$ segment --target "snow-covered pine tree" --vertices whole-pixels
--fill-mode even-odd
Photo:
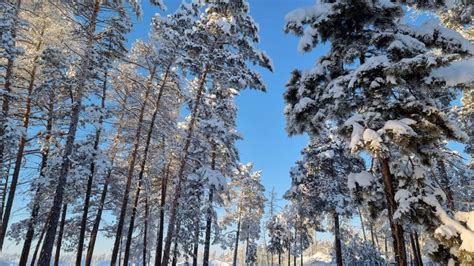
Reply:
[[[234,238],[233,248],[234,252],[233,265],[237,265],[237,259],[238,247],[240,242],[246,242],[249,246],[260,237],[260,222],[263,216],[264,210],[264,204],[266,200],[264,193],[264,187],[260,182],[261,171],[253,172],[253,163],[246,164],[240,164],[232,177],[228,187],[231,201],[226,203],[225,208],[225,214],[222,220],[222,225],[227,228],[230,226],[236,226],[236,231]],[[245,263],[254,263],[254,257],[250,256],[246,258]]]
[[[339,221],[341,217],[350,217],[353,213],[353,207],[347,182],[347,175],[353,172],[360,172],[364,167],[362,159],[349,154],[346,144],[329,130],[321,132],[317,139],[311,139],[309,144],[302,153],[303,157],[302,161],[298,162],[296,167],[291,170],[292,186],[285,196],[287,198],[292,200],[295,205],[305,209],[301,214],[307,216],[304,218],[312,219],[321,215],[326,215],[332,218],[334,223],[334,230],[336,254],[336,261],[338,265],[343,265],[343,261]]]
[[[252,88],[265,91],[265,87],[258,73],[254,70],[248,67],[247,63],[251,62],[271,70],[270,59],[252,45],[259,40],[257,35],[258,29],[248,13],[249,6],[246,0],[230,1],[219,1],[205,4],[205,11],[193,25],[192,31],[187,31],[186,34],[190,40],[185,50],[188,54],[189,61],[185,62],[187,68],[196,78],[194,91],[195,95],[194,104],[191,109],[188,130],[188,135],[185,141],[181,163],[178,173],[178,181],[176,185],[176,191],[171,203],[170,216],[162,263],[166,265],[169,261],[178,205],[184,181],[185,168],[188,163],[189,149],[194,132],[198,113],[207,84],[212,84],[213,79],[218,79],[224,88],[232,88],[238,91],[247,88]]]
[[[312,7],[295,11],[287,16],[286,30],[301,36],[300,49],[309,51],[320,41],[328,41],[332,44],[330,52],[318,60],[317,67],[304,73],[295,72],[286,92],[288,127],[290,134],[305,132],[317,135],[321,128],[320,121],[328,121],[341,127],[340,135],[350,137],[348,141],[353,152],[367,150],[376,161],[377,172],[381,174],[392,231],[396,258],[399,265],[407,265],[403,234],[402,221],[420,223],[422,218],[429,214],[436,220],[445,222],[443,211],[436,198],[439,192],[431,183],[426,170],[432,163],[433,157],[439,156],[438,150],[439,144],[448,139],[464,141],[465,135],[457,129],[456,123],[449,118],[450,100],[455,99],[455,87],[462,88],[466,81],[459,81],[446,87],[439,84],[435,69],[469,63],[472,55],[472,45],[456,33],[441,27],[430,21],[420,27],[405,24],[400,19],[404,12],[400,5],[385,1],[368,2],[364,1],[344,1],[328,2],[324,1]],[[403,172],[410,166],[411,171]],[[470,236],[468,231],[460,230]]]

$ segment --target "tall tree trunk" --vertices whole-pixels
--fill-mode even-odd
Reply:
[[[160,209],[159,226],[157,240],[157,246],[155,256],[155,266],[157,266],[161,265],[162,257],[163,238],[164,234],[165,206],[166,201],[167,183],[170,171],[171,160],[167,165],[166,173],[162,179],[161,186],[161,190]]]
[[[90,166],[90,172],[87,183],[86,192],[83,211],[80,228],[80,233],[78,243],[78,247],[76,257],[76,266],[81,266],[85,237],[86,230],[89,211],[90,200],[92,192],[92,186],[96,169],[96,165],[95,161],[97,154],[99,151],[100,137],[101,139],[102,126],[104,118],[103,115],[105,111],[108,72],[107,69],[105,71],[103,84],[102,88],[101,107],[102,111],[98,123],[99,127],[96,131],[93,148],[94,152],[93,156],[93,160]],[[111,43],[109,43],[109,53],[111,49]]]
[[[371,239],[373,246],[376,247],[375,242],[374,233],[372,223],[369,224],[370,228],[368,229],[370,229]]]
[[[214,188],[212,185],[209,190],[208,201],[209,206],[208,207],[207,212],[207,216],[205,234],[204,248],[203,261],[203,266],[209,266],[209,265],[210,244],[213,213],[212,207],[213,201]],[[211,169],[215,171],[216,165],[216,145],[214,144],[212,145],[211,160]]]
[[[287,248],[288,252],[287,265],[290,266],[291,266],[291,245],[290,241],[288,241]]]
[[[143,266],[146,266],[147,264],[147,251],[148,233],[148,219],[149,211],[148,198],[146,194],[145,195],[145,208],[144,227],[143,246],[143,253],[142,257],[143,261]]]
[[[0,250],[2,250],[12,208],[19,176],[20,176],[21,167],[23,159],[24,154],[24,150],[27,142],[27,134],[29,126],[32,100],[32,96],[35,84],[36,78],[37,66],[37,62],[39,58],[39,55],[36,55],[32,62],[33,65],[29,79],[29,82],[27,90],[27,97],[24,111],[23,116],[23,122],[22,127],[24,128],[24,132],[20,138],[17,152],[10,186],[7,200],[4,212],[2,219],[2,224],[0,228]],[[37,52],[39,52],[42,46],[43,42],[42,38],[44,34],[46,26],[47,25],[43,24],[39,37],[40,39],[36,45],[35,50]]]
[[[174,240],[173,256],[171,265],[174,266],[178,265],[177,264],[178,246],[178,241],[177,237],[175,237]],[[176,232],[175,236],[179,236],[180,226],[181,228],[181,224],[179,221],[176,227]]]
[[[20,265],[26,265],[28,259],[29,253],[34,236],[35,228],[37,221],[40,209],[41,191],[42,188],[39,184],[35,193],[33,206],[30,218],[28,222],[28,227],[24,242],[20,259]],[[50,146],[49,148],[52,131],[54,112],[54,106],[55,98],[52,92],[50,96],[50,101],[48,107],[48,115],[47,124],[45,130],[45,141],[46,145],[42,151],[42,157],[40,169],[40,175],[38,179],[41,180],[45,178],[44,173],[48,161]],[[44,231],[42,231],[42,235],[44,235]]]
[[[101,0],[95,0],[93,9],[92,9],[90,22],[87,29],[87,34],[88,38],[86,44],[86,53],[81,63],[81,66],[79,74],[78,86],[76,88],[76,95],[71,112],[71,120],[62,158],[61,167],[59,174],[51,212],[51,217],[42,249],[39,260],[39,265],[49,265],[51,259],[53,247],[60,215],[61,204],[63,203],[64,191],[64,187],[66,183],[66,179],[69,169],[70,161],[70,157],[72,153],[76,135],[80,112],[82,108],[82,100],[86,83],[87,74],[90,70],[91,61],[93,56],[94,33],[96,29],[97,18],[100,8]]]
[[[37,256],[39,252],[41,244],[42,244],[45,233],[46,233],[47,225],[51,216],[51,213],[48,213],[47,219],[46,219],[39,237],[36,245],[35,250],[33,254],[31,262],[31,266],[34,266],[36,261]],[[22,265],[26,265],[26,261],[25,264],[19,264]]]
[[[235,244],[234,248],[233,263],[232,265],[235,266],[237,265],[238,247],[240,234],[241,224],[241,223],[240,216],[237,224],[237,228]]]
[[[193,249],[193,266],[197,266],[198,264],[198,255],[199,245],[200,227],[200,212],[198,209],[198,213],[195,218],[195,225]],[[198,195],[198,197],[197,201],[200,202],[200,195]],[[200,209],[198,205],[197,207],[199,209]]]
[[[358,210],[360,221],[363,234],[364,241],[366,242],[367,240],[366,234],[365,227],[363,220],[362,213],[360,207],[358,207]]]
[[[413,256],[414,260],[414,265],[416,266],[420,266],[419,261],[418,254],[415,242],[413,233],[410,233],[410,240],[412,251]]]
[[[281,251],[279,251],[278,254],[278,265],[281,265]]]
[[[393,241],[394,251],[396,262],[398,266],[407,266],[403,227],[395,221],[393,217],[396,210],[397,206],[395,199],[395,194],[393,181],[393,177],[390,170],[388,158],[379,158],[382,170],[383,182],[384,180],[385,195],[387,204],[388,216],[392,233]]]
[[[246,244],[245,256],[245,260],[244,260],[246,265],[250,265],[249,256],[248,258],[249,253],[248,255],[249,251],[249,239],[247,235]]]
[[[143,178],[145,170],[149,149],[151,142],[153,131],[160,106],[161,100],[164,90],[165,85],[167,81],[171,65],[167,69],[160,87],[156,102],[154,111],[151,119],[149,128],[147,134],[146,140],[143,157],[140,166],[140,170],[138,178],[138,183],[135,198],[134,207],[133,207],[128,230],[128,237],[126,243],[124,259],[124,265],[128,265],[129,256],[134,226],[138,203],[143,184]],[[153,69],[153,73],[155,73],[156,67]],[[155,74],[150,74],[152,78]],[[153,78],[149,79],[152,83]],[[133,174],[133,168],[132,171]]]
[[[184,155],[182,158],[179,169],[178,176],[177,174],[178,179],[174,196],[171,205],[170,212],[170,216],[168,225],[167,236],[165,242],[163,258],[162,265],[166,265],[168,264],[171,247],[171,243],[173,236],[176,220],[177,208],[178,208],[182,185],[184,177],[184,170],[185,170],[189,154],[189,149],[195,126],[197,116],[199,108],[201,104],[201,100],[204,93],[204,88],[208,71],[208,67],[206,66],[201,76],[193,109],[192,108],[191,117],[188,133],[184,147]]]
[[[423,266],[423,260],[422,256],[421,251],[419,240],[419,237],[417,232],[415,229],[414,234],[414,238],[417,252],[417,256],[419,260],[419,265]]]
[[[304,252],[303,247],[303,240],[301,232],[300,235],[300,245],[301,249],[300,260],[300,266],[301,266],[305,265],[303,263],[303,250]]]
[[[296,250],[297,233],[297,228],[295,225],[295,230],[294,239],[295,243],[294,241],[295,251],[295,255],[293,257],[294,260],[293,265],[296,266],[297,256],[296,257],[296,252],[297,248]]]
[[[4,89],[2,99],[2,106],[0,132],[0,173],[3,174],[4,165],[5,147],[5,143],[3,139],[5,132],[6,125],[9,114],[10,108],[11,86],[13,78],[14,56],[10,56],[7,61],[6,70],[4,80]],[[11,34],[12,39],[15,40],[16,38],[18,25],[19,13],[21,6],[21,0],[17,0],[15,10],[15,20]],[[6,192],[6,188],[8,181],[9,170],[6,174],[4,195]],[[3,219],[3,201],[2,203],[2,209],[0,209],[0,219]],[[4,231],[1,229],[0,227],[0,231]]]
[[[134,138],[134,142],[133,149],[131,154],[130,159],[127,176],[127,180],[123,198],[122,203],[120,215],[118,221],[117,229],[112,253],[111,262],[111,266],[116,265],[119,250],[120,242],[123,232],[123,227],[127,210],[128,204],[129,194],[134,172],[135,164],[139,148],[140,142],[142,123],[143,125],[144,114],[146,107],[149,95],[152,88],[153,81],[155,74],[156,70],[156,66],[154,66],[147,83],[146,90],[143,103],[141,107],[138,122],[138,124]]]
[[[120,108],[121,112],[119,120],[119,124],[113,141],[113,145],[111,151],[110,167],[107,172],[100,199],[97,212],[91,232],[88,247],[86,258],[86,266],[90,266],[91,265],[94,249],[100,225],[102,213],[104,208],[110,180],[112,176],[113,168],[118,151],[120,139],[124,125],[124,120],[125,110],[127,103],[128,98],[128,94],[126,94]]]
[[[339,216],[337,212],[334,212],[333,216],[334,220],[334,232],[335,244],[336,258],[336,262],[337,266],[342,266],[343,264],[342,251],[340,235],[339,220]]]
[[[68,205],[67,204],[63,204],[62,211],[60,226],[60,227],[57,238],[56,251],[55,257],[54,266],[58,266],[59,265],[61,249],[62,245],[62,241],[64,230],[65,223]],[[39,261],[39,265],[43,265],[40,263]]]

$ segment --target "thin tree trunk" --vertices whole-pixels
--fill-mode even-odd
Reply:
[[[24,151],[27,141],[27,134],[29,126],[32,100],[32,96],[36,79],[37,66],[37,62],[39,58],[39,55],[36,55],[33,60],[33,67],[31,72],[28,86],[27,91],[27,97],[24,111],[23,116],[23,122],[22,127],[24,128],[24,132],[20,138],[17,152],[8,196],[4,212],[2,219],[2,224],[0,228],[0,249],[2,251],[11,212],[13,205],[17,185],[20,174],[22,162],[23,161]],[[37,44],[35,48],[36,52],[39,52],[42,46],[43,42],[42,37],[45,31],[46,25],[43,25],[40,35],[40,39]]]
[[[151,89],[156,70],[156,66],[154,66],[149,78],[144,98],[144,102],[141,107],[139,116],[137,129],[134,138],[134,143],[132,152],[130,158],[129,166],[127,176],[127,181],[122,202],[121,210],[118,222],[115,240],[112,253],[111,262],[112,266],[117,263],[117,256],[119,251],[120,241],[122,237],[123,232],[123,226],[125,221],[125,217],[127,210],[130,189],[137,156],[139,148],[141,134],[141,130],[143,122],[145,109]],[[140,187],[140,185],[137,186]]]
[[[290,241],[288,241],[288,245],[287,246],[288,252],[287,265],[290,266],[291,266],[291,245]]]
[[[175,237],[174,242],[173,255],[172,262],[172,266],[176,266],[177,264],[178,246],[178,241],[177,237]],[[178,222],[176,230],[176,232],[175,236],[178,236],[179,234],[180,229],[181,225],[180,222]]]
[[[296,256],[296,252],[297,248],[296,250],[297,233],[297,228],[295,225],[295,232],[294,239],[295,243],[294,241],[295,249],[295,255],[293,257],[294,260],[293,265],[296,266],[297,257]]]
[[[303,236],[301,232],[300,235],[300,245],[301,249],[300,260],[300,266],[303,266],[303,251],[304,253],[303,246]]]
[[[414,238],[413,233],[410,233],[410,240],[412,251],[413,256],[414,260],[414,265],[416,266],[420,266],[419,263],[418,253],[417,250]]]
[[[138,183],[135,197],[135,201],[130,220],[130,224],[128,230],[128,237],[126,243],[124,259],[124,265],[128,265],[128,262],[130,254],[130,249],[131,245],[134,225],[137,209],[140,193],[142,189],[143,183],[143,178],[145,170],[149,149],[151,142],[153,131],[160,106],[161,100],[164,90],[165,85],[167,81],[171,65],[167,69],[160,87],[156,102],[154,111],[151,119],[149,128],[147,134],[146,140],[143,157],[140,166],[140,170],[138,178]],[[151,76],[150,83],[153,79],[156,68],[155,67]],[[151,82],[149,87],[151,88]],[[133,174],[133,168],[132,170],[132,176]]]
[[[281,265],[281,251],[279,251],[278,254],[278,265]]]
[[[163,239],[164,233],[165,205],[166,201],[167,183],[170,171],[170,169],[171,161],[168,163],[165,175],[162,179],[161,188],[160,210],[159,226],[158,233],[157,242],[157,246],[155,256],[155,266],[157,266],[161,265],[162,257]]]
[[[9,114],[10,101],[11,93],[11,84],[13,77],[14,60],[14,56],[10,56],[8,59],[6,69],[4,80],[4,89],[2,99],[2,113],[0,131],[0,173],[3,173],[4,163],[5,143],[3,138],[5,131],[7,121]],[[16,39],[18,23],[19,13],[21,6],[21,0],[17,0],[16,4],[15,15],[16,20],[15,20],[11,34],[12,39],[14,40]],[[8,177],[9,173],[7,171],[6,176],[6,180],[4,194],[6,193],[6,188],[8,181]],[[3,201],[2,204],[2,208],[0,211],[0,219],[4,220],[3,219]],[[1,227],[0,231],[4,231]]]
[[[168,225],[167,236],[165,242],[163,258],[162,265],[166,265],[168,264],[171,247],[171,243],[173,236],[176,220],[177,208],[178,208],[182,185],[184,177],[184,170],[185,170],[189,154],[189,149],[195,126],[197,116],[199,108],[201,104],[201,100],[204,93],[204,87],[208,71],[208,67],[206,66],[202,75],[200,79],[197,93],[193,109],[192,108],[191,117],[188,133],[184,147],[184,155],[181,161],[178,174],[178,182],[177,182],[175,194],[172,201],[170,211],[170,216]]]
[[[111,164],[109,169],[108,169],[101,195],[96,216],[95,218],[93,227],[91,231],[86,258],[86,266],[90,266],[91,265],[94,249],[100,225],[102,213],[105,205],[105,202],[112,173],[113,168],[118,151],[120,139],[124,125],[124,121],[125,109],[127,103],[128,95],[127,93],[123,102],[121,105],[121,112],[119,120],[119,125],[116,134],[114,138],[113,145],[111,151]]]
[[[146,266],[147,264],[147,253],[148,227],[148,219],[149,211],[148,198],[146,194],[145,196],[145,208],[144,227],[143,246],[143,256],[142,254],[143,262],[143,266]]]
[[[371,240],[374,247],[376,247],[375,242],[374,233],[372,223],[369,224],[370,228]]]
[[[43,241],[44,236],[46,232],[48,222],[51,217],[51,213],[48,213],[48,215],[41,232],[36,245],[31,262],[31,266],[34,266],[36,261],[37,256],[39,252],[41,244]],[[26,265],[26,261],[25,264],[19,264],[22,265]]]
[[[393,219],[394,214],[397,208],[395,198],[395,194],[393,181],[393,177],[390,171],[389,163],[387,158],[380,158],[380,160],[385,190],[386,201],[387,203],[388,216],[391,228],[393,240],[394,251],[396,262],[398,266],[407,266],[406,253],[404,239],[404,234],[403,227]]]
[[[208,203],[209,205],[207,211],[206,229],[205,232],[204,252],[203,257],[203,266],[208,266],[209,264],[210,245],[211,233],[213,213],[212,208],[213,201],[214,187],[211,186],[209,190]],[[215,143],[212,147],[211,160],[211,169],[215,171],[216,163],[216,146]]]
[[[37,221],[40,209],[41,186],[39,185],[36,190],[31,215],[28,223],[28,227],[24,242],[20,259],[20,265],[26,265],[28,259],[29,253],[34,236],[35,228]],[[42,152],[42,157],[40,169],[40,173],[39,180],[45,178],[44,173],[45,167],[46,169],[50,149],[49,145],[51,137],[52,132],[54,111],[54,106],[55,98],[53,93],[51,93],[50,98],[48,109],[48,115],[47,124],[45,130],[45,141],[46,145]],[[44,229],[41,234],[44,235]]]
[[[248,259],[249,245],[249,239],[247,235],[246,243],[245,258],[244,260],[246,265],[250,265],[250,263]]]
[[[200,214],[197,214],[195,218],[195,229],[194,233],[193,260],[193,266],[197,266],[198,262],[198,255],[199,245],[200,227],[200,223],[199,218],[200,220]],[[197,201],[200,202],[200,195],[198,195],[198,197]],[[198,213],[200,213],[199,209],[201,209],[197,205]]]
[[[423,266],[423,260],[422,256],[421,251],[419,240],[418,234],[417,231],[414,231],[414,236],[416,247],[417,252],[417,256],[419,260],[419,265]]]
[[[92,186],[94,178],[96,166],[95,160],[98,153],[102,129],[103,119],[104,119],[103,114],[105,110],[106,97],[107,85],[108,72],[107,69],[105,71],[103,84],[102,88],[101,107],[102,111],[98,121],[99,127],[96,131],[93,149],[94,149],[93,160],[90,166],[90,172],[87,183],[86,192],[83,211],[80,228],[80,233],[78,243],[78,248],[76,256],[76,266],[81,266],[84,245],[88,216],[91,195],[92,193]],[[111,44],[109,42],[109,52],[111,48]]]
[[[68,204],[63,204],[61,220],[60,225],[60,227],[57,238],[56,252],[55,257],[54,266],[58,266],[59,265],[61,249],[65,223],[67,211]],[[39,261],[39,265],[43,265],[40,263]]]
[[[362,214],[360,207],[358,207],[359,216],[362,230],[365,243],[367,240],[366,233],[364,224]]]
[[[233,266],[236,266],[237,264],[238,248],[240,233],[241,225],[240,216],[237,224],[237,228],[235,244],[234,249],[233,262]]]
[[[342,266],[343,264],[342,251],[340,235],[339,222],[339,215],[335,211],[333,215],[334,219],[334,230],[335,244],[336,258],[336,262],[337,266]]]
[[[66,183],[66,178],[69,170],[70,160],[70,156],[72,153],[76,135],[80,112],[82,108],[82,100],[87,76],[91,64],[93,48],[94,36],[101,1],[95,0],[91,15],[90,23],[89,23],[87,31],[88,38],[86,46],[86,53],[82,61],[78,84],[76,88],[76,98],[71,111],[71,120],[62,158],[62,162],[52,206],[51,213],[51,219],[49,223],[43,247],[40,255],[39,262],[40,265],[49,265],[51,259],[53,247],[60,215],[61,204],[63,203],[64,191],[64,187]]]

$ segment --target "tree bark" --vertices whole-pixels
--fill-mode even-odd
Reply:
[[[111,265],[114,266],[117,262],[117,258],[119,250],[120,242],[123,232],[123,226],[125,221],[125,217],[127,210],[130,189],[137,156],[139,148],[141,132],[144,116],[145,110],[152,85],[156,70],[156,64],[151,73],[147,84],[144,98],[144,102],[141,107],[138,122],[138,124],[134,138],[134,143],[132,152],[130,158],[129,166],[127,176],[127,180],[123,198],[122,203],[120,215],[118,221],[117,229],[116,234],[111,260]]]
[[[56,252],[55,257],[54,266],[58,266],[59,265],[60,257],[62,242],[63,235],[67,210],[68,205],[67,204],[63,204],[61,220],[60,225],[60,227],[57,238]],[[43,265],[40,263],[39,261],[39,265]]]
[[[213,201],[214,187],[211,186],[209,190],[208,201],[209,206],[208,207],[207,212],[207,216],[205,234],[204,251],[203,258],[203,266],[209,266],[209,265],[210,244],[213,213],[212,208]],[[215,171],[216,165],[216,146],[215,143],[212,147],[211,160],[211,169]]]
[[[36,261],[37,256],[39,252],[41,244],[43,240],[45,233],[46,233],[47,225],[51,216],[51,213],[48,213],[48,215],[41,232],[36,245],[31,262],[31,266],[34,266]],[[26,265],[26,261],[25,264],[19,264],[22,265]]]
[[[419,261],[418,254],[414,238],[413,233],[410,233],[410,241],[413,255],[414,259],[414,265],[416,266],[420,266]]]
[[[339,215],[335,211],[333,215],[334,221],[334,232],[335,244],[336,258],[336,262],[337,266],[341,266],[343,265],[342,250],[340,235],[339,220]]]
[[[363,234],[364,241],[366,242],[367,240],[365,228],[363,220],[362,213],[360,207],[358,207],[359,216],[362,230]]]
[[[198,213],[195,218],[195,228],[194,237],[193,256],[193,266],[197,266],[198,264],[198,256],[199,244],[200,226],[200,212],[198,209]],[[198,195],[198,203],[200,200],[200,195]],[[200,209],[198,205],[197,207],[199,209]]]
[[[422,256],[421,251],[419,240],[418,234],[417,231],[414,231],[414,236],[417,253],[417,256],[419,260],[419,265],[423,266],[423,260]]]
[[[161,265],[162,257],[163,238],[164,234],[165,205],[166,201],[167,183],[170,171],[170,168],[171,162],[172,161],[168,162],[166,172],[163,178],[162,177],[161,190],[160,209],[159,226],[157,240],[157,246],[155,256],[155,266],[157,266]]]
[[[124,258],[124,265],[128,265],[129,256],[134,226],[138,203],[143,184],[143,178],[145,170],[149,149],[151,142],[153,131],[160,106],[161,99],[163,94],[165,85],[168,78],[169,73],[171,66],[170,64],[167,69],[160,87],[156,102],[154,111],[151,119],[149,128],[147,134],[146,140],[143,157],[140,166],[140,170],[138,178],[138,183],[135,198],[134,206],[132,210],[132,214],[130,220],[130,224],[128,230],[128,236],[126,243],[125,253]],[[151,75],[150,83],[153,79],[156,70],[155,66]],[[149,87],[151,88],[151,82]],[[132,173],[133,175],[133,168]]]
[[[236,266],[237,264],[238,248],[240,233],[241,225],[240,216],[237,224],[237,228],[235,244],[234,249],[233,262],[233,266]]]
[[[27,142],[27,134],[29,126],[32,100],[32,96],[36,79],[37,66],[37,62],[39,58],[39,55],[36,55],[32,62],[33,66],[31,72],[28,86],[27,91],[27,97],[24,111],[23,116],[23,122],[22,126],[25,132],[20,138],[17,152],[9,191],[7,200],[4,212],[2,219],[2,224],[0,228],[0,250],[2,250],[8,226],[10,216],[13,205],[15,195],[22,164],[24,154],[24,150]],[[46,26],[44,23],[39,37],[40,39],[36,45],[35,50],[37,52],[39,52],[42,46],[43,42],[42,38],[44,34]]]
[[[168,225],[167,236],[165,242],[163,258],[162,265],[166,265],[168,264],[171,248],[171,243],[173,236],[176,219],[177,209],[179,204],[179,200],[181,192],[184,175],[184,170],[185,170],[189,154],[189,149],[193,135],[194,129],[199,108],[201,104],[201,100],[204,93],[204,87],[206,79],[208,72],[208,67],[206,66],[201,76],[195,101],[194,106],[191,113],[191,118],[188,133],[184,147],[184,155],[181,161],[178,174],[178,182],[177,182],[175,194],[172,201],[170,211],[170,216]]]
[[[146,266],[147,264],[147,253],[148,227],[148,219],[149,211],[148,198],[146,194],[145,196],[145,208],[144,227],[143,246],[143,253],[142,257],[143,261],[143,266]]]
[[[52,206],[51,213],[51,217],[42,249],[39,260],[39,265],[49,265],[51,259],[53,247],[60,215],[61,204],[63,203],[64,191],[64,187],[66,183],[66,178],[69,170],[70,162],[70,156],[72,153],[76,135],[80,112],[82,108],[82,100],[86,83],[87,74],[91,64],[93,50],[94,36],[101,1],[95,0],[91,14],[91,18],[87,30],[88,39],[86,45],[86,53],[81,63],[81,69],[78,82],[78,86],[76,88],[76,98],[71,111],[71,120],[62,158],[62,162]]]
[[[94,178],[96,167],[95,161],[97,154],[99,151],[100,138],[101,138],[103,120],[104,120],[103,114],[105,111],[105,107],[107,87],[107,83],[108,73],[107,68],[105,71],[103,84],[102,88],[101,107],[102,112],[100,116],[98,121],[99,127],[96,131],[93,149],[94,149],[93,160],[90,166],[90,172],[87,183],[86,192],[83,211],[80,228],[80,233],[78,243],[78,248],[76,256],[76,266],[81,266],[84,245],[88,216],[91,195],[92,193],[92,186]],[[109,52],[110,50],[110,42],[109,44]]]
[[[393,217],[396,210],[397,206],[395,199],[395,194],[393,181],[393,177],[390,171],[389,163],[387,158],[380,158],[383,179],[384,183],[385,195],[387,204],[388,216],[392,233],[393,241],[394,251],[396,262],[398,266],[407,266],[406,253],[404,239],[404,233],[403,228],[400,224],[395,221]]]
[[[28,223],[28,227],[24,242],[20,259],[20,265],[26,265],[28,259],[29,253],[34,236],[35,228],[37,221],[40,209],[40,198],[41,186],[38,186],[35,193],[33,206],[31,215]],[[47,124],[45,130],[45,141],[46,145],[42,151],[42,157],[40,169],[40,174],[39,179],[45,178],[44,173],[45,167],[46,169],[50,149],[49,145],[51,137],[53,125],[54,113],[54,104],[55,100],[54,93],[51,93],[50,98],[48,109],[48,115]],[[44,231],[42,231],[42,235],[44,235]]]
[[[0,173],[3,174],[5,149],[5,144],[3,138],[7,121],[9,114],[10,101],[11,93],[11,83],[13,78],[14,58],[13,56],[8,58],[7,63],[4,81],[4,90],[2,98],[2,113],[0,131],[0,136],[2,140],[0,142]],[[16,38],[18,25],[19,12],[21,7],[21,0],[17,0],[16,4],[15,15],[16,19],[14,23],[11,35],[13,40],[17,39]],[[6,171],[6,178],[4,194],[6,193],[6,189],[8,181],[8,177],[9,173]],[[0,219],[4,220],[3,219],[3,201],[2,203],[2,207],[0,210]],[[0,231],[4,231],[1,227]]]
[[[119,120],[119,125],[115,136],[113,141],[113,145],[111,151],[111,164],[109,169],[108,169],[101,195],[96,216],[94,222],[94,224],[91,231],[86,258],[86,266],[90,266],[91,265],[94,249],[100,225],[102,213],[104,208],[109,184],[112,174],[115,161],[118,151],[120,139],[124,125],[124,121],[125,109],[127,103],[128,97],[128,93],[127,93],[121,105],[121,112]]]

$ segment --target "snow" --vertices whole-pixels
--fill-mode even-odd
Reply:
[[[474,230],[474,211],[470,211],[472,212],[457,212],[455,215],[455,219],[460,221],[466,223],[466,224],[470,230]]]
[[[417,135],[410,126],[411,125],[416,124],[416,121],[406,118],[405,119],[397,120],[390,120],[386,121],[384,127],[381,129],[377,131],[377,132],[382,134],[388,132],[388,131],[393,133],[394,134],[399,136],[404,135],[416,136]]]
[[[460,84],[474,84],[474,59],[467,59],[463,60],[456,61],[447,66],[442,67],[432,70],[431,75],[427,78],[427,82],[431,82],[433,80],[441,80],[445,81],[447,86],[456,86]]]
[[[361,171],[363,172],[356,173],[352,173],[348,175],[348,188],[352,190],[356,188],[356,184],[360,186],[361,187],[367,187],[371,185],[375,180],[374,176],[370,173],[367,171]]]
[[[348,86],[349,88],[353,88],[355,84],[356,81],[359,80],[359,76],[364,73],[375,69],[382,68],[389,66],[389,60],[387,56],[386,55],[383,55],[379,56],[375,56],[370,58],[363,64],[358,67],[353,74]]]
[[[363,132],[363,128],[360,124],[356,123],[354,123],[352,124],[353,130],[351,136],[351,140],[349,146],[351,150],[352,153],[356,152],[360,145],[362,137]]]
[[[363,137],[364,143],[369,146],[370,149],[376,151],[381,150],[382,146],[382,139],[380,135],[375,131],[369,128],[364,130]]]
[[[307,97],[303,97],[303,99],[302,97],[296,105],[295,104],[294,111],[297,113],[299,113],[307,109],[314,101],[311,99]]]
[[[450,217],[443,208],[438,201],[434,195],[431,195],[423,197],[424,202],[434,207],[436,215],[443,224],[437,228],[435,232],[437,234],[448,239],[450,239],[452,236],[459,235],[461,239],[461,243],[460,250],[464,250],[468,252],[474,252],[474,231],[471,229],[464,226],[457,220]],[[472,218],[472,214],[467,215],[465,214],[459,214],[458,217],[464,219],[468,218],[470,222]],[[472,225],[471,221],[470,223],[471,227]],[[456,234],[453,233],[456,232]]]
[[[311,7],[301,8],[292,11],[285,16],[285,20],[287,24],[289,23],[293,23],[302,28],[302,22],[309,20],[314,20],[314,23],[319,23],[327,18],[330,13],[332,8],[332,4],[325,3],[321,3]]]

